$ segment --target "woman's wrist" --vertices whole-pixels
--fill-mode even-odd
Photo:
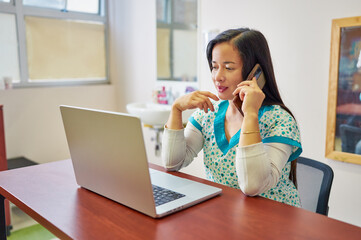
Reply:
[[[176,129],[174,130],[182,129],[183,127],[182,115],[182,111],[181,111],[177,108],[176,104],[173,104],[171,108],[171,112],[168,120],[166,124],[167,128],[170,129]]]
[[[176,114],[179,113],[177,114],[182,114],[182,111],[179,105],[175,103],[174,103],[171,108],[171,111]]]
[[[256,119],[258,123],[258,110],[257,112],[253,111],[246,111],[248,112],[244,112],[244,118],[255,119]]]
[[[254,130],[252,131],[241,131],[241,134],[257,134],[261,132],[258,130]]]
[[[259,134],[259,128],[258,117],[258,113],[253,112],[246,112],[248,113],[244,113],[243,124],[242,122],[241,130],[241,134],[247,134],[252,135]]]

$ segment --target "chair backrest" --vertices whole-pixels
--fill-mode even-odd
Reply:
[[[301,201],[302,208],[324,215],[328,216],[328,202],[334,174],[332,168],[326,164],[307,158],[303,157],[299,157],[297,161],[297,179],[298,189]]]

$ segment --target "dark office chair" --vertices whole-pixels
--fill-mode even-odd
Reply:
[[[346,124],[341,124],[339,128],[340,128],[341,146],[342,152],[356,153],[354,152],[356,152],[356,145],[361,139],[361,128],[359,127],[354,126]],[[358,152],[357,152],[358,155],[360,153]]]
[[[299,157],[297,163],[297,179],[298,189],[301,201],[302,208],[324,215],[328,216],[328,204],[330,192],[334,175],[331,167],[323,163],[307,158],[303,157]]]

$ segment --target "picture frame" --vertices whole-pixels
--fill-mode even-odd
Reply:
[[[330,55],[329,84],[328,93],[328,103],[325,158],[356,164],[361,164],[361,16],[357,16],[332,20],[331,46]]]

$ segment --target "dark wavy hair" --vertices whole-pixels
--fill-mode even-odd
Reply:
[[[211,71],[212,71],[212,56],[213,48],[218,44],[226,42],[232,44],[238,51],[243,64],[242,73],[242,78],[246,79],[249,73],[256,63],[260,64],[266,79],[266,84],[262,90],[265,94],[265,98],[262,104],[263,106],[268,105],[279,105],[294,117],[291,111],[284,104],[279,92],[274,73],[272,61],[268,44],[266,39],[262,33],[256,30],[252,30],[248,28],[239,28],[237,29],[231,29],[223,32],[218,35],[208,43],[206,51],[208,63]],[[297,159],[291,162],[291,169],[289,177],[297,187],[296,171]]]

